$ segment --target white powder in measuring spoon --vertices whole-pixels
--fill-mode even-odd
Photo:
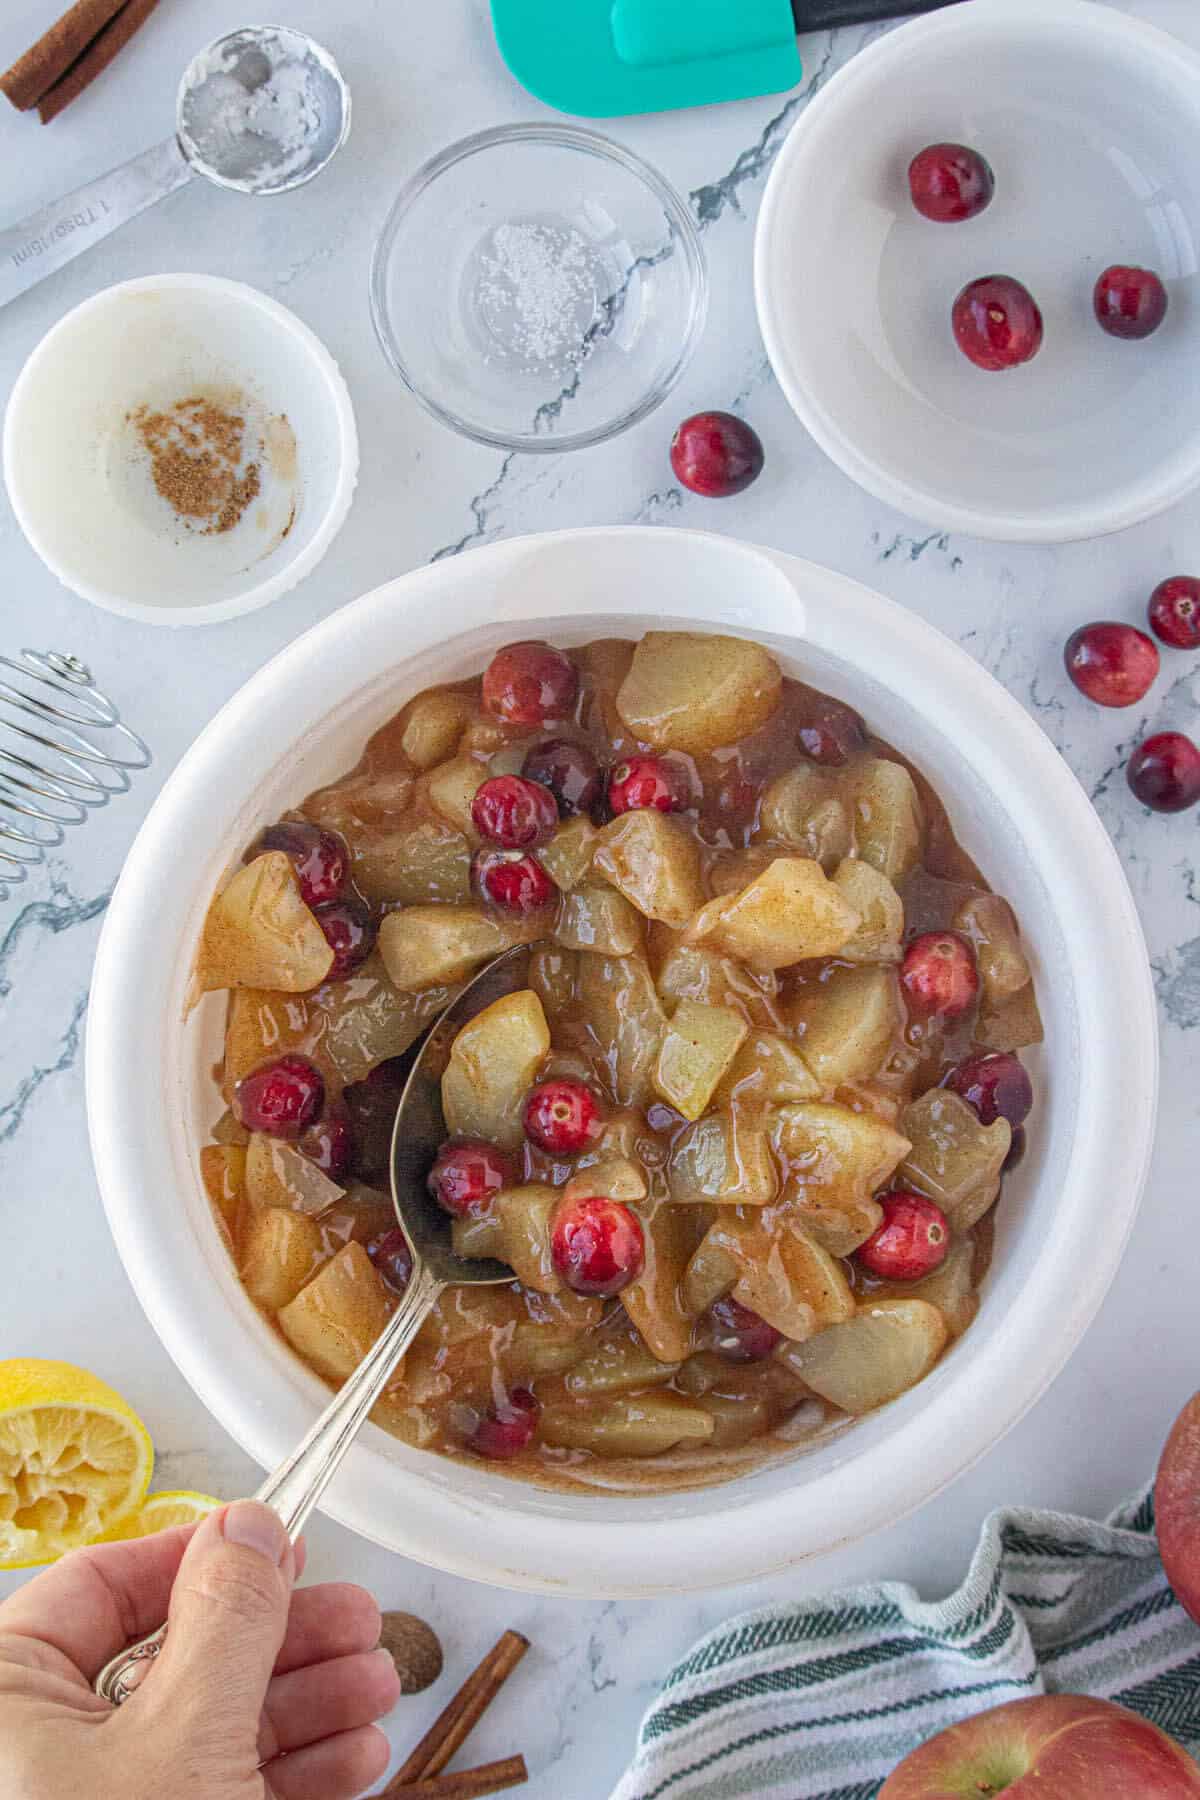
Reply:
[[[572,227],[527,220],[504,223],[496,228],[481,256],[476,299],[494,341],[528,367],[566,362],[578,367],[590,353],[593,344],[588,335],[597,318],[596,258],[585,238]]]
[[[253,186],[260,183],[273,186],[301,172],[312,160],[314,144],[324,123],[318,80],[323,72],[309,56],[298,54],[291,44],[274,33],[261,31],[246,39],[222,40],[192,65],[181,115],[181,137],[190,155],[225,179]]]

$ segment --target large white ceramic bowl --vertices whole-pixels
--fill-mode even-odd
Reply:
[[[756,285],[761,326],[774,369],[791,404],[822,448],[857,482],[885,502],[939,526],[997,539],[1051,541],[1084,538],[1132,525],[1174,503],[1200,483],[1200,416],[1192,400],[1200,370],[1197,244],[1200,240],[1200,56],[1179,41],[1096,0],[972,0],[907,23],[852,59],[806,107],[779,155],[764,197],[756,242]],[[978,371],[956,348],[949,323],[953,299],[969,280],[995,272],[1017,277],[1036,295],[1045,317],[1045,346],[1031,363],[1002,375]],[[979,217],[964,224],[930,224],[910,204],[907,164],[925,144],[964,141],[984,153],[996,172],[996,198]],[[1091,292],[1102,269],[1117,262],[1157,268],[1171,296],[1167,321],[1151,339],[1135,344],[1105,337],[1092,316]]]
[[[1155,1010],[1139,922],[1112,846],[1067,766],[1015,701],[958,648],[901,608],[823,568],[716,537],[652,528],[568,532],[510,542],[412,573],[333,615],[262,669],[208,726],[168,783],[133,847],[109,911],[97,960],[88,1027],[87,1084],[93,1149],[105,1205],[125,1265],[152,1323],[183,1373],[217,1418],[265,1468],[290,1451],[328,1393],[260,1318],[239,1287],[213,1226],[197,1172],[197,1151],[220,1105],[210,1079],[224,1010],[214,997],[183,1022],[188,971],[211,892],[261,824],[355,763],[364,739],[420,688],[479,670],[502,642],[538,634],[565,644],[673,625],[748,634],[771,646],[786,669],[862,709],[877,731],[911,755],[940,789],[964,844],[1018,909],[1034,956],[1047,1029],[1029,1157],[1005,1190],[993,1268],[974,1328],[918,1390],[822,1446],[728,1486],[653,1498],[560,1496],[411,1449],[369,1426],[328,1493],[326,1510],[363,1535],[433,1566],[500,1584],[566,1595],[641,1593],[742,1581],[893,1521],[949,1483],[1015,1423],[1062,1367],[1108,1288],[1134,1220],[1151,1141],[1156,1083]]]

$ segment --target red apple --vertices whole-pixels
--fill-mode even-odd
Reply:
[[[878,1800],[987,1800],[1002,1794],[1009,1800],[1098,1800],[1101,1795],[1127,1800],[1195,1800],[1200,1794],[1200,1767],[1162,1731],[1132,1712],[1105,1700],[1067,1694],[1015,1700],[949,1728],[913,1752],[885,1782]]]
[[[1167,1577],[1179,1601],[1195,1622],[1200,1623],[1200,1394],[1196,1394],[1180,1414],[1168,1438],[1158,1468],[1155,1490],[1155,1509],[1158,1543]]]

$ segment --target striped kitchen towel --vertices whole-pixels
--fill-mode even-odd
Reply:
[[[1110,1697],[1150,1718],[1200,1759],[1200,1631],[1178,1604],[1166,1580],[1155,1544],[1152,1493],[1146,1493],[1101,1524],[1067,1515],[1016,1508],[989,1517],[966,1580],[948,1600],[926,1605],[906,1584],[886,1583],[744,1615],[710,1633],[671,1671],[641,1727],[636,1757],[611,1800],[873,1800],[886,1776],[910,1750],[950,1723],[1014,1698],[1059,1690]]]

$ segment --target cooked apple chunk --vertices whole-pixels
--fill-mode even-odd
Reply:
[[[435,767],[425,779],[425,787],[429,804],[446,821],[465,836],[473,846],[481,841],[472,817],[472,804],[477,790],[488,777],[489,769],[484,762],[468,756],[458,756]]]
[[[652,1075],[667,1020],[644,958],[639,955],[614,958],[588,952],[580,952],[577,997],[581,1017],[590,1030],[607,1069],[608,1084],[619,1106],[645,1105],[652,1093]]]
[[[434,986],[453,984],[466,979],[485,962],[518,943],[528,940],[529,933],[514,923],[493,918],[477,906],[413,906],[387,915],[379,928],[379,950],[391,981],[403,992],[416,993]]]
[[[322,1261],[323,1250],[321,1229],[312,1218],[278,1207],[268,1207],[247,1220],[239,1261],[239,1270],[243,1284],[255,1303],[273,1315],[287,1306],[311,1279]]]
[[[738,1270],[732,1294],[789,1339],[799,1342],[854,1316],[854,1301],[841,1264],[797,1224],[770,1221],[764,1213],[732,1228],[722,1219],[711,1229],[717,1243],[729,1249]]]
[[[268,851],[238,871],[213,902],[205,922],[194,975],[195,994],[241,987],[288,993],[309,993],[326,979],[335,957],[316,917],[304,903],[290,860],[282,851]]]
[[[890,880],[862,858],[852,858],[840,863],[832,879],[845,900],[860,916],[860,923],[854,934],[838,953],[840,958],[854,963],[897,962],[901,960],[905,921],[903,902]]]
[[[760,1106],[804,1102],[820,1098],[822,1086],[788,1038],[776,1031],[751,1030],[713,1097],[724,1106],[736,1100],[740,1103]]]
[[[246,1148],[218,1142],[202,1147],[200,1154],[201,1176],[213,1210],[214,1217],[227,1248],[232,1250],[237,1243],[245,1199]]]
[[[866,965],[858,967],[830,969],[823,979],[804,986],[789,1011],[789,1021],[797,1032],[801,1055],[824,1088],[831,1089],[871,1077],[882,1068],[899,1039],[905,1022],[895,970],[883,965]]]
[[[513,1150],[522,1144],[521,1105],[550,1047],[550,1036],[541,1003],[531,990],[523,990],[495,1001],[462,1027],[455,1038],[448,1065],[442,1077],[442,1101],[447,1130],[452,1135],[482,1138]]]
[[[787,1168],[785,1194],[797,1207],[800,1223],[831,1255],[851,1255],[879,1224],[883,1214],[872,1196],[885,1184],[910,1148],[909,1141],[872,1113],[859,1113],[838,1105],[807,1104],[780,1108],[773,1118],[773,1141]]]
[[[554,931],[554,941],[567,950],[586,950],[616,957],[628,956],[642,947],[644,928],[641,915],[623,895],[600,883],[587,883],[562,896]]]
[[[391,1313],[386,1287],[361,1244],[352,1242],[344,1246],[278,1314],[279,1325],[291,1344],[320,1375],[338,1384],[350,1376],[382,1333]]]
[[[470,898],[470,847],[464,834],[439,821],[425,820],[380,837],[368,839],[356,847],[353,865],[354,879],[367,899],[377,904],[466,903]]]
[[[262,1133],[254,1133],[245,1155],[246,1195],[252,1209],[286,1209],[315,1218],[344,1198],[344,1190],[293,1145]]]
[[[400,740],[403,753],[417,770],[426,771],[452,756],[472,716],[473,706],[469,696],[445,690],[432,690],[417,697],[408,708]]]
[[[650,1352],[636,1330],[628,1327],[623,1330],[605,1333],[571,1369],[564,1384],[572,1398],[586,1398],[627,1393],[660,1382],[677,1368],[679,1364],[664,1363]]]
[[[953,928],[963,933],[974,946],[985,1003],[997,1007],[1028,986],[1032,978],[1030,966],[1021,945],[1018,925],[1011,907],[999,896],[989,893],[979,895],[964,903],[954,917]]]
[[[401,991],[391,980],[378,950],[349,978],[323,991],[329,1002],[319,1010],[311,1006],[314,1026],[322,1028],[319,1049],[345,1085],[365,1080],[378,1064],[400,1055],[413,1044],[425,1028],[454,998],[456,983],[441,984],[413,993]]]
[[[558,1447],[586,1450],[607,1457],[647,1457],[657,1455],[683,1442],[705,1442],[713,1436],[714,1420],[698,1405],[664,1388],[631,1396],[612,1396],[603,1400],[574,1400],[547,1403],[540,1417],[540,1435],[544,1442]]]
[[[844,802],[832,780],[809,763],[799,765],[769,783],[762,798],[758,836],[789,847],[820,864],[830,873],[850,852],[852,841],[851,822]]]
[[[775,1029],[781,1024],[776,1003],[778,983],[773,973],[753,974],[729,957],[693,944],[674,943],[664,957],[658,970],[657,985],[659,993],[668,1004],[687,999],[710,1005],[732,1006],[742,1011],[752,1024]]]
[[[968,1234],[954,1240],[941,1266],[931,1275],[917,1283],[888,1285],[878,1290],[875,1299],[896,1298],[921,1300],[937,1307],[945,1322],[951,1337],[956,1339],[962,1335],[974,1320],[979,1310],[979,1296],[974,1283],[975,1243]]]
[[[779,1178],[766,1130],[760,1125],[742,1122],[734,1112],[718,1112],[695,1121],[675,1142],[667,1169],[672,1200],[679,1204],[715,1204],[762,1207],[774,1199],[779,1189]]]
[[[635,738],[659,748],[699,754],[737,742],[765,724],[779,704],[782,680],[776,660],[762,646],[742,639],[698,633],[650,632],[637,645],[630,668],[617,693],[616,704],[622,721]]]
[[[550,1219],[562,1196],[556,1188],[543,1183],[532,1183],[502,1190],[496,1194],[489,1209],[479,1217],[469,1215],[453,1220],[452,1236],[455,1253],[470,1257],[494,1257],[508,1264],[522,1285],[540,1293],[556,1294],[564,1287],[553,1266],[550,1250]]]
[[[974,1108],[958,1095],[946,1089],[931,1089],[911,1104],[902,1116],[903,1129],[912,1142],[900,1170],[905,1181],[937,1202],[955,1230],[965,1232],[981,1219],[998,1197],[1003,1164],[1011,1146],[1012,1129],[1008,1121],[998,1117],[989,1127],[982,1124]]]
[[[685,927],[704,901],[698,850],[694,839],[666,815],[653,808],[641,808],[616,819],[600,833],[593,867],[645,917],[663,922],[676,930]]]
[[[835,956],[855,933],[861,920],[815,861],[799,857],[778,858],[741,893],[709,902],[694,919],[686,934],[688,942],[711,945],[759,970],[773,971],[805,959]]]
[[[692,1322],[682,1303],[682,1284],[698,1235],[693,1215],[668,1203],[658,1206],[651,1217],[643,1221],[645,1261],[641,1275],[622,1292],[622,1305],[654,1357],[661,1363],[678,1364],[689,1353]]]
[[[1032,981],[1017,992],[994,1004],[985,997],[981,1004],[974,1034],[978,1043],[989,1050],[1015,1052],[1041,1043],[1044,1038],[1044,1030],[1035,991]]]
[[[921,1381],[932,1369],[947,1344],[947,1328],[938,1308],[914,1298],[867,1302],[852,1320],[835,1326],[784,1352],[785,1359],[817,1395],[851,1415],[860,1416],[894,1399]]]
[[[715,1090],[736,1057],[749,1029],[743,1016],[731,1008],[708,1006],[692,1001],[680,1001],[662,1040],[653,1081],[661,1097],[685,1118],[694,1122],[706,1111]]]
[[[902,763],[874,757],[862,764],[855,784],[855,838],[858,855],[895,884],[909,874],[920,859],[925,837],[924,813],[914,781]]]
[[[580,816],[561,823],[551,840],[539,849],[538,858],[559,890],[567,891],[579,887],[586,879],[590,871],[598,833],[589,820]]]

